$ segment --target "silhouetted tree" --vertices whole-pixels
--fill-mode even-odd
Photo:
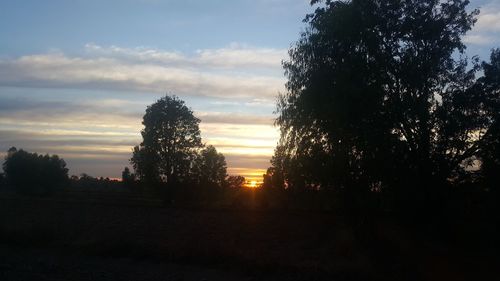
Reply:
[[[129,188],[133,188],[135,181],[135,175],[132,173],[131,173],[129,168],[127,167],[126,166],[122,172],[122,182],[124,187]]]
[[[175,183],[185,181],[188,175],[196,150],[202,146],[199,127],[200,120],[193,116],[193,112],[189,108],[185,106],[183,101],[176,97],[167,95],[156,102],[147,108],[143,120],[144,129],[141,132],[143,139],[142,143],[134,148],[131,162],[137,175],[142,181],[151,182],[162,182]]]
[[[18,192],[28,194],[48,194],[67,183],[68,177],[68,170],[65,161],[56,155],[39,155],[36,153],[30,153],[20,149],[19,151],[14,147],[9,149],[3,167],[8,183],[15,188]]]
[[[5,178],[4,173],[0,173],[0,188],[3,188],[5,185]]]
[[[230,188],[242,188],[245,184],[246,181],[244,177],[239,175],[237,176],[229,176],[227,179],[227,186]]]
[[[196,178],[198,183],[202,185],[215,185],[220,187],[224,186],[227,175],[227,166],[224,155],[222,153],[218,153],[215,147],[210,145],[200,151],[194,161],[192,172],[193,176]]]
[[[354,200],[361,198],[374,186],[401,191],[413,199],[420,197],[419,206],[426,206],[430,201],[437,203],[445,185],[460,175],[467,175],[493,126],[491,111],[484,111],[484,105],[496,98],[478,90],[475,75],[480,68],[476,60],[470,68],[464,54],[465,46],[460,39],[473,25],[478,11],[466,12],[467,0],[444,1],[428,0],[384,1],[380,0],[320,1],[313,0],[312,4],[325,2],[306,18],[308,27],[294,47],[289,50],[290,60],[284,63],[285,73],[288,78],[287,92],[279,97],[276,123],[281,129],[280,144],[284,150],[279,158],[291,172],[284,172],[287,182],[294,176],[297,183],[325,188],[332,187],[352,193]]]
[[[97,178],[89,175],[83,172],[79,177],[73,174],[70,178],[71,187],[77,189],[82,190],[105,191],[123,191],[124,183],[117,180],[111,179],[107,177],[106,178],[102,177]],[[130,182],[132,186],[126,186],[129,187],[135,187],[134,182]]]
[[[284,179],[282,171],[276,167],[272,166],[274,167],[269,167],[266,172],[267,173],[263,175],[263,182],[262,187],[265,188],[277,188],[282,189],[285,187],[284,184]]]
[[[159,156],[151,151],[146,150],[145,146],[135,146],[133,149],[132,157],[130,161],[133,166],[136,176],[143,182],[152,183],[156,183],[161,182],[161,179],[159,169]]]
[[[484,102],[483,112],[487,112],[491,126],[488,127],[488,131],[484,133],[484,143],[481,147],[480,157],[482,161],[482,174],[487,187],[495,190],[498,196],[500,182],[500,48],[492,51],[490,63],[483,62],[484,76],[479,79],[477,92],[484,92],[488,97]]]

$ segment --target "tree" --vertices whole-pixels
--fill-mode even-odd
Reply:
[[[68,179],[68,170],[65,161],[56,155],[39,155],[36,153],[30,153],[23,150],[18,150],[13,146],[8,152],[3,167],[7,181],[11,185],[20,193],[41,195],[50,193],[66,184]]]
[[[130,188],[134,185],[135,179],[135,175],[132,173],[131,173],[129,168],[127,167],[126,166],[122,172],[122,183],[125,187]]]
[[[193,112],[178,97],[166,95],[147,108],[143,120],[144,129],[141,132],[143,139],[142,143],[138,146],[134,147],[133,154],[131,161],[137,176],[143,181],[150,182],[161,182],[176,183],[184,181],[187,179],[191,164],[196,154],[196,150],[202,147],[199,126],[200,119],[193,116]]]
[[[358,196],[369,191],[373,185],[396,191],[405,189],[403,193],[415,198],[415,192],[422,196],[423,200],[433,200],[442,188],[460,175],[467,175],[492,127],[491,112],[482,110],[493,98],[477,88],[476,74],[480,67],[474,59],[471,68],[464,54],[465,46],[460,39],[473,25],[478,11],[466,12],[468,0],[439,1],[435,0],[403,1],[364,0],[338,1],[327,0],[306,18],[308,27],[299,40],[289,51],[290,60],[284,63],[287,92],[279,97],[277,111],[279,115],[276,121],[281,131],[280,145],[284,147],[284,163],[304,178],[304,184],[349,191]],[[324,1],[311,1],[315,4]]]
[[[274,187],[282,190],[285,186],[285,180],[288,184],[288,188],[292,188],[297,185],[299,185],[292,174],[292,169],[293,170],[290,159],[287,158],[285,147],[278,145],[275,149],[271,161],[270,161],[272,166],[267,169],[266,174],[264,174],[263,187],[266,188]],[[293,173],[293,174],[297,175],[297,173]]]
[[[199,153],[194,162],[193,169],[193,173],[196,178],[198,183],[202,185],[208,184],[209,185],[216,185],[220,187],[224,185],[227,175],[227,166],[224,155],[222,153],[218,153],[215,147],[211,145],[209,145]]]
[[[488,129],[489,131],[485,133],[484,144],[481,148],[480,155],[482,162],[482,175],[488,188],[494,188],[498,194],[500,183],[500,99],[500,48],[492,51],[490,59],[490,63],[483,62],[484,76],[479,79],[477,91],[486,93],[489,97],[484,105],[483,111],[488,113],[491,124]]]
[[[0,173],[0,188],[3,188],[5,184],[5,177],[3,173]]]
[[[233,188],[241,188],[245,185],[246,181],[246,180],[243,176],[239,176],[229,176],[227,179],[227,183],[228,187]]]

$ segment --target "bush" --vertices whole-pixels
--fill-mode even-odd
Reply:
[[[8,154],[3,165],[7,182],[10,185],[17,191],[24,194],[40,195],[49,194],[66,184],[68,179],[68,170],[65,161],[56,155],[39,155],[36,153],[30,153],[23,150],[17,150],[15,147],[8,150]]]

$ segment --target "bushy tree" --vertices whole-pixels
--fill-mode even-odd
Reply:
[[[30,153],[21,149],[19,150],[13,147],[9,150],[4,162],[3,167],[8,183],[15,188],[18,192],[28,194],[48,194],[67,183],[68,177],[68,170],[65,161],[56,155],[39,155],[36,153]]]
[[[225,185],[225,181],[227,176],[227,166],[224,155],[222,153],[218,153],[215,147],[210,145],[200,151],[200,152],[195,159],[193,166],[193,176],[197,179],[198,184],[205,185],[215,185],[220,187]]]
[[[432,200],[452,181],[469,173],[487,139],[494,135],[494,111],[486,107],[498,98],[498,85],[488,83],[494,90],[487,91],[479,84],[486,84],[485,79],[475,79],[480,66],[476,60],[469,61],[464,54],[465,47],[461,39],[473,25],[478,11],[467,12],[468,0],[439,1],[435,0],[401,0],[397,1],[367,0],[337,1],[311,1],[319,5],[313,14],[306,16],[308,27],[299,40],[289,51],[290,60],[284,63],[285,73],[288,79],[286,93],[280,96],[277,109],[279,115],[276,121],[281,130],[280,145],[284,148],[278,158],[288,171],[284,173],[288,182],[349,191],[359,195],[371,190],[373,186],[402,191],[413,199],[420,196],[425,200]],[[496,63],[484,64],[485,70]]]
[[[147,108],[143,120],[144,129],[141,132],[143,139],[142,143],[138,146],[134,147],[133,154],[131,161],[137,176],[143,181],[153,183],[163,182],[172,183],[182,182],[188,179],[191,164],[196,154],[196,151],[202,146],[199,127],[200,120],[194,116],[192,111],[178,97],[166,95]]]

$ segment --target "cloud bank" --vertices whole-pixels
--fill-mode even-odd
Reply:
[[[478,17],[475,25],[470,33],[464,37],[464,42],[468,44],[483,46],[492,45],[490,44],[500,43],[500,5],[492,1],[492,2],[480,8],[480,13]]]
[[[210,50],[200,50],[191,56],[179,53],[143,48],[102,47],[94,44],[86,44],[86,56],[71,56],[60,52],[54,53],[28,55],[13,59],[0,60],[0,86],[87,89],[101,89],[161,93],[170,92],[183,96],[228,97],[244,99],[257,98],[272,101],[279,91],[283,91],[284,79],[281,73],[281,61],[287,53],[282,50],[241,47],[236,45],[226,48]]]

